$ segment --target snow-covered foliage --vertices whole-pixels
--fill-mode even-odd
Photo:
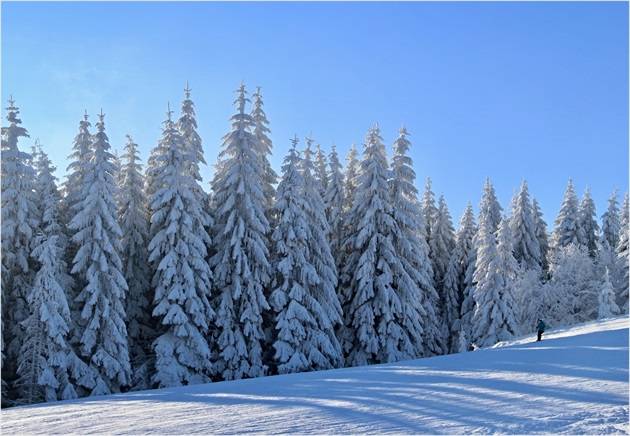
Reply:
[[[620,215],[619,217],[620,210],[618,204],[618,191],[616,187],[608,201],[608,210],[601,216],[602,226],[602,231],[601,238],[602,246],[614,249],[617,247],[619,239],[620,225]]]
[[[122,387],[129,386],[131,379],[124,305],[125,295],[128,289],[122,270],[122,263],[119,256],[122,233],[118,221],[117,188],[114,180],[115,166],[112,162],[108,137],[105,132],[104,116],[101,112],[94,140],[83,180],[84,184],[76,199],[69,228],[75,232],[72,238],[78,249],[73,261],[72,274],[76,274],[84,285],[76,299],[81,305],[80,333],[80,353],[96,374],[95,384],[89,387],[92,395],[102,395],[120,391]]]
[[[341,347],[335,335],[335,327],[342,322],[341,309],[333,284],[328,282],[330,277],[322,277],[314,261],[321,260],[314,254],[326,248],[314,246],[320,238],[313,238],[314,229],[311,221],[314,214],[313,205],[307,194],[308,187],[301,172],[302,163],[296,147],[298,141],[296,137],[283,166],[283,176],[278,188],[274,214],[278,217],[278,225],[272,236],[274,255],[272,261],[273,268],[276,272],[269,300],[276,314],[276,333],[273,345],[276,351],[274,358],[280,374],[335,368],[342,365],[343,359]]]
[[[126,152],[122,157],[125,161],[119,171],[120,179],[120,201],[119,218],[122,234],[120,255],[123,264],[122,271],[128,286],[125,309],[126,308],[128,337],[130,356],[134,376],[133,387],[141,389],[150,387],[146,376],[141,378],[138,374],[145,373],[151,343],[155,338],[151,310],[150,280],[151,274],[149,267],[147,246],[149,239],[148,202],[143,190],[144,182],[137,145],[129,134],[127,136]]]
[[[553,234],[553,246],[556,248],[565,247],[571,244],[583,244],[586,239],[581,223],[578,200],[574,188],[572,179],[569,179],[561,207],[557,217],[554,223],[555,227]]]
[[[449,352],[461,352],[461,341],[468,342],[470,334],[469,322],[465,322],[462,314],[466,314],[467,319],[471,319],[474,308],[474,301],[469,291],[473,284],[466,278],[472,278],[467,273],[469,269],[474,268],[476,258],[475,253],[474,238],[477,232],[477,228],[471,203],[469,203],[460,220],[460,225],[455,235],[455,245],[444,278],[444,286],[445,306],[444,317],[449,329]]]
[[[600,319],[605,318],[609,318],[619,314],[619,308],[615,302],[615,296],[613,288],[611,283],[608,270],[606,270],[604,277],[604,282],[601,291],[599,295],[598,318]]]
[[[236,101],[237,113],[230,118],[232,129],[225,137],[212,184],[212,202],[215,207],[214,244],[216,252],[210,260],[213,270],[214,307],[216,315],[218,358],[216,365],[219,376],[226,380],[264,376],[266,369],[263,359],[263,345],[265,338],[263,327],[263,313],[270,309],[263,290],[269,285],[272,271],[269,261],[269,241],[270,226],[265,214],[266,197],[263,183],[268,179],[257,139],[252,133],[256,123],[246,112],[247,96],[245,85],[241,83]]]
[[[195,154],[191,154],[192,148],[185,145],[183,137],[173,124],[170,109],[164,125],[162,137],[154,153],[156,174],[150,191],[154,193],[150,201],[151,217],[149,259],[153,268],[152,286],[154,290],[153,315],[158,321],[158,336],[152,345],[155,355],[155,373],[151,381],[160,388],[208,382],[214,371],[207,335],[214,313],[210,303],[212,273],[206,260],[207,247],[212,241],[205,228],[209,225],[209,217],[197,194],[200,188],[192,171]]]
[[[544,263],[541,250],[540,243],[536,234],[536,224],[537,218],[530,203],[527,182],[523,180],[520,191],[515,197],[509,223],[513,239],[514,256],[517,261],[522,267],[531,269],[538,268],[542,268]]]
[[[29,314],[27,295],[32,286],[35,272],[29,256],[37,233],[38,215],[34,182],[36,173],[30,164],[31,156],[18,148],[19,138],[29,138],[27,130],[20,125],[19,110],[15,105],[15,101],[10,98],[6,118],[10,125],[2,127],[1,152],[1,195],[2,209],[1,224],[2,230],[1,253],[2,331],[2,378],[3,384],[15,375],[15,364],[24,335],[22,324]],[[5,398],[5,389],[2,389],[3,401]],[[8,359],[4,362],[5,352]]]
[[[338,271],[341,269],[342,259],[343,225],[345,179],[342,170],[343,168],[340,162],[335,146],[333,145],[328,159],[330,168],[330,171],[325,194],[323,198],[326,209],[326,216],[330,232],[329,238],[331,251]]]
[[[599,246],[599,237],[600,229],[596,219],[596,211],[594,202],[590,194],[590,191],[587,186],[579,207],[579,216],[580,226],[583,231],[584,240],[581,243],[586,246],[591,257],[595,259]]]
[[[626,192],[620,213],[620,226],[619,239],[616,249],[618,261],[617,267],[619,272],[617,291],[618,299],[624,313],[628,314],[629,304],[629,289],[630,283],[629,274],[630,252],[630,201],[628,192]]]
[[[535,234],[537,238],[540,249],[542,262],[542,268],[545,273],[548,269],[549,265],[548,257],[550,252],[550,245],[547,230],[547,224],[545,221],[541,210],[536,199],[532,197],[532,212],[534,219]]]
[[[511,236],[508,222],[506,217],[501,222],[496,236],[488,231],[492,225],[492,216],[481,215],[480,220],[478,237],[477,256],[474,279],[476,286],[474,293],[474,298],[476,306],[472,321],[473,326],[472,339],[476,346],[481,348],[491,346],[500,341],[510,340],[521,333],[515,317],[514,285],[517,263],[512,254]],[[491,218],[488,223],[485,218]]]

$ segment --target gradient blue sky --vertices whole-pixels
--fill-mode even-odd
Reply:
[[[403,122],[411,133],[412,153],[421,194],[427,177],[431,177],[436,195],[444,194],[456,227],[468,201],[477,209],[486,176],[494,185],[501,203],[506,210],[515,189],[526,179],[532,195],[538,199],[550,228],[558,212],[570,176],[580,197],[588,184],[596,203],[598,218],[607,210],[607,200],[615,187],[620,189],[620,203],[628,185],[628,2],[159,2],[1,2],[2,108],[11,94],[21,111],[21,119],[32,137],[19,145],[27,151],[38,137],[62,175],[85,108],[93,125],[101,107],[106,115],[106,129],[112,146],[122,152],[128,132],[140,146],[144,161],[159,139],[168,101],[178,114],[187,80],[190,84],[207,163],[203,173],[208,181],[224,135],[230,130],[229,117],[235,113],[233,92],[243,79],[250,93],[260,84],[274,144],[273,166],[278,173],[292,137],[311,134],[327,152],[333,142],[343,158],[354,140],[360,146],[369,127],[378,122],[389,150]]]

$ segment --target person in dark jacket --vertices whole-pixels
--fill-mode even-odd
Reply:
[[[538,337],[537,341],[541,341],[542,339],[542,335],[544,332],[546,328],[546,325],[542,319],[540,319],[538,320],[537,329]]]

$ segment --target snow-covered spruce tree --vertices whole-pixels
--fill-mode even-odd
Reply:
[[[434,277],[435,286],[440,297],[441,311],[443,313],[445,299],[444,290],[444,279],[450,258],[455,245],[455,231],[452,223],[452,219],[443,195],[438,198],[438,208],[431,229],[429,240],[430,255]]]
[[[209,217],[197,194],[201,190],[191,170],[195,154],[190,147],[186,147],[182,136],[171,119],[172,112],[168,110],[161,137],[155,151],[155,177],[150,188],[153,194],[150,200],[151,215],[149,257],[153,270],[152,286],[154,290],[153,315],[158,321],[157,332],[158,336],[152,345],[155,355],[155,371],[151,382],[158,387],[169,387],[209,382],[215,370],[211,360],[211,352],[206,335],[214,315],[210,302],[212,272],[206,260],[207,252],[211,239],[206,230],[209,223]]]
[[[619,308],[615,301],[615,294],[611,283],[609,273],[607,269],[603,278],[604,282],[598,299],[599,303],[598,310],[598,319],[609,318],[619,314]]]
[[[560,210],[554,224],[555,228],[553,232],[553,245],[554,249],[561,247],[565,247],[571,244],[583,244],[586,239],[581,223],[579,209],[578,199],[576,195],[572,180],[569,179]]]
[[[392,175],[390,181],[394,218],[400,229],[400,237],[394,240],[395,248],[406,272],[412,281],[406,282],[406,276],[395,277],[395,287],[400,295],[404,308],[407,312],[402,322],[419,356],[442,354],[444,339],[441,326],[437,317],[435,303],[439,297],[433,286],[433,273],[429,256],[429,247],[426,241],[424,220],[418,199],[418,191],[414,185],[416,177],[412,160],[408,155],[411,144],[407,137],[408,133],[404,125],[399,131],[399,136],[393,144]]]
[[[474,301],[471,294],[466,295],[465,291],[473,284],[467,281],[467,271],[475,261],[475,254],[474,239],[477,229],[472,205],[469,203],[460,220],[460,225],[455,235],[455,245],[444,277],[445,313],[445,320],[449,328],[449,353],[461,352],[461,339],[470,344],[470,327],[463,324],[461,314],[471,312],[468,321],[469,324],[474,308]],[[469,297],[464,311],[464,303],[467,296]]]
[[[264,312],[270,309],[263,290],[270,284],[271,270],[269,259],[269,242],[270,226],[264,212],[267,202],[264,189],[265,169],[258,152],[257,141],[252,132],[255,126],[253,118],[244,111],[249,100],[243,83],[241,83],[236,101],[237,113],[230,118],[232,129],[224,138],[223,147],[212,184],[214,212],[214,239],[216,252],[211,259],[214,275],[213,283],[217,333],[216,344],[219,354],[216,366],[219,376],[225,380],[264,376],[266,371],[263,359],[263,344],[265,340],[263,321]]]
[[[196,184],[190,188],[195,188],[194,193],[200,202],[207,205],[207,196],[201,187],[202,177],[200,173],[199,164],[205,165],[204,152],[201,138],[197,132],[197,124],[193,102],[190,98],[190,94],[191,90],[187,84],[185,91],[185,98],[181,104],[181,114],[176,124],[176,126],[182,136],[184,149],[184,153],[188,156],[190,168],[186,171],[188,175],[195,180]]]
[[[595,258],[597,254],[599,246],[599,237],[600,229],[596,219],[596,214],[595,205],[590,193],[588,186],[587,185],[582,200],[579,207],[579,216],[580,226],[584,233],[584,239],[581,243],[588,248],[589,254],[592,258]]]
[[[479,205],[478,222],[481,227],[482,216],[486,227],[489,232],[496,235],[500,224],[502,220],[503,209],[496,196],[495,190],[488,177],[484,186],[482,199]]]
[[[305,194],[308,189],[300,170],[302,163],[296,148],[298,141],[296,137],[283,166],[283,176],[278,187],[275,214],[278,218],[278,225],[272,236],[273,252],[272,265],[276,272],[270,296],[270,302],[276,314],[276,336],[273,345],[276,351],[274,357],[280,374],[316,370],[329,369],[341,366],[343,359],[341,347],[335,335],[334,327],[342,322],[341,311],[334,287],[325,287],[326,278],[322,278],[312,260],[313,249],[311,245],[319,238],[313,238],[313,227],[308,216],[313,214],[311,203]],[[322,247],[315,247],[316,251]]]
[[[35,271],[30,255],[33,240],[38,224],[38,214],[34,187],[35,171],[29,164],[31,156],[18,148],[19,139],[29,137],[25,128],[21,127],[21,121],[18,117],[19,111],[11,97],[6,118],[10,125],[1,128],[2,137],[1,142],[1,230],[2,326],[2,384],[12,382],[15,375],[15,366],[20,347],[24,339],[24,332],[21,324],[28,316],[27,294],[32,287]],[[2,401],[11,396],[7,389],[2,389]]]
[[[491,346],[498,342],[508,340],[521,334],[515,318],[515,310],[513,296],[513,282],[517,268],[517,264],[512,254],[511,238],[508,220],[504,218],[501,222],[496,236],[488,231],[492,224],[485,221],[487,217],[482,215],[480,223],[477,244],[477,260],[474,278],[476,285],[474,296],[476,307],[472,320],[473,326],[473,342],[480,348]]]
[[[88,115],[86,110],[83,120],[79,122],[79,131],[74,140],[72,153],[68,158],[73,161],[68,165],[66,180],[62,185],[63,195],[63,205],[62,210],[64,223],[68,224],[74,215],[75,204],[80,200],[78,198],[84,185],[83,179],[88,165],[91,154],[91,148],[93,141],[92,135],[89,130],[92,124],[88,121]]]
[[[304,159],[299,163],[305,187],[303,194],[310,206],[306,214],[307,219],[310,230],[309,261],[314,266],[319,279],[317,286],[312,287],[311,293],[321,307],[325,317],[329,318],[335,326],[342,323],[341,307],[337,296],[338,274],[334,258],[330,246],[330,230],[326,215],[326,206],[320,194],[320,184],[315,175],[314,162],[309,159],[312,155],[310,151],[310,145],[307,139],[307,147],[304,153]],[[339,361],[333,363],[340,366],[343,361],[342,352],[334,332],[326,327],[326,334],[330,336],[329,340],[336,350],[339,346]],[[322,319],[322,325],[327,325],[326,319]]]
[[[358,366],[376,363],[397,361],[416,357],[417,349],[403,319],[406,313],[402,306],[408,300],[400,294],[409,289],[395,289],[398,282],[413,283],[405,270],[395,249],[394,242],[401,237],[401,232],[393,216],[393,208],[388,183],[390,176],[386,153],[377,127],[373,127],[368,133],[361,163],[361,172],[357,180],[359,185],[355,193],[355,202],[348,215],[348,222],[354,229],[348,247],[353,247],[344,270],[351,278],[349,288],[342,303],[345,319],[342,341],[348,366]]]
[[[435,195],[431,189],[431,185],[432,183],[430,178],[427,178],[427,181],[424,190],[423,196],[421,200],[421,211],[423,215],[425,223],[425,232],[427,240],[427,243],[430,243],[431,231],[438,212],[437,206],[436,208],[435,203]]]
[[[270,223],[274,220],[271,213],[273,205],[275,201],[276,192],[275,187],[278,181],[278,176],[271,166],[269,158],[272,154],[273,145],[269,136],[271,132],[269,128],[269,122],[263,108],[263,102],[261,92],[261,87],[257,85],[256,91],[253,95],[253,107],[251,112],[251,116],[254,123],[253,134],[257,142],[256,152],[259,156],[263,170],[263,190],[265,201],[265,211],[267,218]]]
[[[83,285],[76,301],[81,305],[80,350],[82,356],[97,375],[90,395],[101,395],[120,392],[121,388],[130,385],[131,377],[124,306],[125,293],[128,289],[122,270],[122,263],[119,256],[121,231],[118,221],[118,206],[115,198],[119,194],[114,179],[115,166],[112,161],[109,141],[105,131],[104,116],[101,112],[85,173],[83,179],[83,185],[74,205],[75,214],[68,226],[74,233],[71,240],[79,247],[73,261],[72,274],[78,276]]]
[[[148,201],[144,193],[144,180],[137,145],[129,134],[127,135],[126,152],[122,157],[125,161],[119,172],[121,180],[120,185],[120,199],[119,220],[122,233],[121,248],[122,271],[128,286],[128,290],[125,307],[126,311],[129,349],[133,376],[132,385],[133,389],[149,389],[150,385],[147,375],[151,343],[155,338],[155,331],[151,314],[151,306],[152,298],[150,287],[150,280],[151,274],[148,261],[149,222],[147,209]]]
[[[328,186],[329,174],[327,169],[328,163],[326,156],[321,148],[319,143],[315,141],[315,149],[313,165],[313,175],[318,182],[320,187],[321,185],[320,196],[324,199],[326,192]]]
[[[333,144],[329,158],[330,172],[325,195],[323,199],[326,207],[326,215],[330,230],[330,247],[338,271],[341,269],[343,232],[343,217],[345,180],[342,171],[342,167],[335,147]]]
[[[342,223],[341,247],[339,259],[337,261],[339,268],[339,288],[338,292],[341,301],[344,299],[342,295],[347,288],[351,277],[344,274],[343,266],[347,263],[348,254],[353,248],[353,236],[354,227],[348,220],[348,215],[354,203],[354,196],[357,186],[357,181],[359,174],[359,155],[355,144],[353,141],[347,156],[345,157],[346,165],[344,171],[344,196],[341,219]]]
[[[620,223],[620,212],[618,204],[618,189],[615,188],[608,201],[608,210],[601,216],[602,224],[602,229],[601,240],[603,248],[609,248],[614,250],[617,247],[619,239]]]
[[[617,279],[618,286],[616,286],[618,298],[618,302],[623,312],[628,314],[629,298],[629,281],[630,243],[629,244],[630,234],[630,201],[628,192],[626,192],[620,213],[620,227],[618,244],[616,248],[619,276]]]
[[[534,218],[534,222],[535,234],[540,248],[542,264],[541,266],[544,274],[548,271],[549,265],[548,257],[550,252],[550,247],[547,230],[547,224],[545,221],[541,210],[536,199],[532,196],[532,214]]]
[[[514,198],[509,224],[513,239],[514,256],[521,267],[531,269],[542,269],[543,263],[542,255],[538,238],[536,234],[536,218],[530,202],[527,182],[523,180],[520,191]]]
[[[19,377],[15,384],[18,394],[17,404],[28,404],[78,398],[71,376],[84,367],[77,357],[68,341],[71,324],[70,313],[64,290],[61,284],[65,273],[62,268],[65,264],[64,255],[59,245],[59,235],[42,235],[37,238],[37,245],[33,251],[33,256],[41,264],[36,276],[34,285],[27,297],[30,315],[23,323],[25,330],[25,336],[20,348],[17,370]]]

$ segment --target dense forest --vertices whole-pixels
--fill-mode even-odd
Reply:
[[[422,195],[417,189],[407,129],[402,126],[389,154],[377,124],[368,131],[361,149],[353,144],[343,164],[333,145],[327,154],[313,138],[294,139],[278,175],[269,163],[272,145],[260,87],[250,96],[241,82],[209,189],[204,191],[199,167],[206,163],[188,86],[178,118],[168,109],[160,140],[143,163],[136,144],[130,135],[120,158],[110,146],[102,110],[93,129],[87,113],[80,120],[64,182],[55,179],[53,165],[39,142],[25,153],[27,133],[11,98],[2,132],[1,167],[2,185],[2,407],[122,392],[399,361],[474,350],[533,331],[538,317],[555,327],[628,312],[628,261],[629,205],[627,192],[620,207],[618,190],[612,191],[606,211],[599,219],[588,188],[579,200],[570,179],[553,228],[549,228],[525,180],[506,209],[499,204],[491,180],[486,181],[476,217],[469,203],[456,231],[444,197],[436,198],[428,178]]]

